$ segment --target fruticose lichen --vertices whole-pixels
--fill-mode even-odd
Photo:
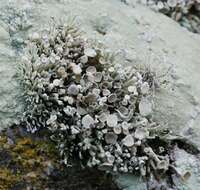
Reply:
[[[48,129],[51,133],[51,139],[57,143],[57,147],[65,164],[70,165],[69,159],[73,157],[78,157],[83,167],[98,167],[99,169],[118,173],[140,173],[144,179],[159,180],[169,172],[171,159],[169,153],[168,146],[159,140],[162,136],[166,134],[164,128],[153,121],[152,116],[152,101],[153,75],[135,67],[127,67],[120,63],[115,62],[115,56],[105,49],[102,44],[92,42],[84,38],[76,27],[71,25],[59,25],[40,33],[34,33],[30,38],[24,59],[24,63],[22,68],[24,79],[24,84],[27,94],[27,109],[24,114],[23,122],[26,124],[28,131],[33,133],[44,128]],[[160,145],[155,146],[154,142],[159,142]],[[165,184],[158,184],[164,188]]]
[[[200,33],[200,1],[198,0],[141,0],[141,2],[161,12],[170,17],[182,25],[182,26],[195,33]]]

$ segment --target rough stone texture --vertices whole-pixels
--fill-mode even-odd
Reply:
[[[24,20],[28,19],[28,24],[24,21],[29,27],[24,27],[23,33],[21,27],[15,27],[15,32],[8,34],[3,28],[1,23],[0,36],[1,41],[0,46],[1,52],[0,61],[0,75],[1,79],[0,88],[0,121],[2,123],[10,119],[18,106],[16,106],[16,98],[14,98],[17,92],[16,83],[13,77],[15,70],[13,66],[13,52],[10,46],[20,48],[22,43],[22,39],[27,37],[30,32],[47,27],[51,17],[59,18],[66,20],[70,15],[75,16],[82,29],[88,37],[100,40],[113,51],[117,51],[120,55],[118,59],[126,65],[131,65],[135,64],[149,68],[156,72],[157,76],[166,75],[160,79],[168,81],[156,91],[154,111],[156,120],[161,123],[168,126],[175,132],[186,136],[196,143],[200,148],[200,143],[199,139],[200,135],[199,125],[200,119],[200,87],[199,83],[200,77],[200,36],[190,33],[169,18],[161,14],[153,12],[146,7],[136,4],[134,0],[125,3],[118,0],[58,0],[39,1],[29,0],[11,0],[13,1],[2,0],[0,7],[1,11],[12,7],[15,11],[22,10],[27,14]],[[0,16],[3,25],[10,29],[13,24],[10,24],[5,20],[6,10],[4,16]],[[9,46],[9,34],[12,43]]]
[[[0,21],[0,124],[0,128],[8,125],[15,119],[16,119],[17,114],[21,108],[20,107],[18,98],[19,92],[19,85],[17,81],[16,80],[16,75],[15,60],[16,58],[13,50],[11,49],[10,44],[10,38],[9,34],[6,30],[6,25]]]

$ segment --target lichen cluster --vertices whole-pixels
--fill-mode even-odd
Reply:
[[[167,149],[161,145],[154,149],[149,142],[158,137],[157,131],[163,131],[162,127],[152,121],[152,99],[151,95],[154,81],[152,73],[147,72],[131,67],[124,67],[123,63],[117,64],[112,54],[111,54],[98,43],[92,43],[80,35],[79,30],[75,27],[70,25],[52,27],[51,30],[40,33],[34,33],[30,39],[28,51],[24,58],[23,73],[25,86],[27,93],[27,109],[24,115],[24,121],[29,131],[34,132],[40,129],[45,128],[50,130],[52,135],[51,138],[57,142],[57,146],[63,159],[66,164],[70,164],[69,159],[74,156],[78,157],[84,167],[97,167],[102,170],[127,173],[139,172],[144,178],[152,174],[160,175],[168,171],[169,165],[169,157],[167,153]]]
[[[185,27],[189,30],[195,33],[200,33],[200,1],[198,0],[140,0],[145,4],[163,13],[172,18],[176,21],[180,23],[183,27]]]

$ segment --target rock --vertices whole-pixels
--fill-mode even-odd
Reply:
[[[98,32],[103,35],[107,35],[106,34],[112,26],[113,22],[111,18],[107,15],[103,15],[97,18],[96,19],[96,20],[92,22],[94,29]]]
[[[67,11],[72,11],[74,15],[82,15],[76,18],[80,24],[81,28],[87,36],[92,37],[103,42],[109,48],[113,51],[119,51],[122,55],[118,61],[122,62],[126,65],[146,63],[151,60],[150,67],[160,75],[166,73],[167,69],[172,67],[168,75],[168,79],[171,85],[167,86],[156,93],[155,107],[156,119],[168,124],[177,132],[183,129],[187,130],[189,121],[192,126],[196,126],[199,116],[195,119],[191,118],[188,112],[192,112],[200,101],[200,88],[195,81],[199,80],[199,46],[200,37],[185,30],[172,20],[158,13],[153,12],[146,7],[137,4],[130,1],[125,3],[116,0],[106,1],[99,1],[95,0],[91,1],[78,0],[72,1],[54,1],[54,6],[49,2],[42,1],[39,8],[35,1],[28,2],[24,0],[18,4],[16,0],[12,5],[16,10],[20,10],[20,5],[22,2],[24,10],[29,9],[33,16],[32,24],[33,28],[30,30],[37,31],[40,25],[47,23],[47,18],[51,19],[52,14],[60,16],[67,15]],[[96,19],[104,20],[103,24],[112,21],[112,24],[107,24],[106,35],[94,34],[94,23]],[[150,44],[145,41],[143,37],[144,33],[153,34],[152,39]],[[1,3],[0,8],[3,9],[8,5],[6,0]],[[3,85],[2,93],[8,85]],[[146,56],[151,57],[147,62]],[[65,11],[61,8],[66,5]],[[5,78],[2,74],[1,78]],[[196,137],[192,139],[198,139]]]
[[[177,172],[181,175],[183,180],[184,180],[185,184],[180,182],[181,181],[176,181],[181,189],[194,189],[198,186],[200,178],[199,174],[200,170],[200,166],[198,157],[191,155],[187,152],[184,150],[177,147],[175,150],[175,155],[177,159],[176,164]]]
[[[17,119],[17,115],[20,113],[23,106],[20,102],[19,104],[20,98],[19,96],[21,91],[19,81],[17,81],[16,70],[16,58],[13,51],[9,45],[10,41],[9,40],[9,35],[1,25],[1,21],[0,23],[0,76],[1,80],[0,85],[0,130],[8,125],[10,125],[13,121]]]
[[[10,39],[10,37],[8,31],[6,31],[6,25],[2,22],[0,20],[0,41],[8,44]]]
[[[143,98],[139,104],[139,110],[141,115],[143,116],[147,116],[151,114],[152,112],[152,104],[150,100],[146,98]]]
[[[67,17],[69,12],[77,16],[77,20],[85,34],[85,35],[100,41],[106,45],[110,50],[118,52],[120,56],[116,61],[125,65],[138,65],[147,64],[147,68],[149,68],[157,73],[156,79],[163,81],[167,81],[168,85],[161,85],[160,89],[155,92],[156,97],[154,100],[154,118],[162,125],[167,124],[169,128],[178,134],[181,134],[189,138],[200,147],[199,132],[200,113],[198,108],[200,103],[200,86],[198,82],[200,79],[200,60],[200,36],[191,33],[185,30],[175,22],[161,14],[154,12],[146,7],[134,3],[134,6],[126,2],[133,2],[133,0],[126,1],[112,0],[94,0],[90,1],[83,0],[43,1],[38,5],[38,1],[17,0],[12,2],[12,6],[17,10],[24,8],[32,19],[32,29],[23,31],[23,36],[25,36],[32,30],[37,30],[42,26],[48,28],[48,20],[51,20],[52,16],[63,18]],[[15,76],[16,72],[15,67],[15,63],[14,56],[11,44],[8,46],[1,40],[0,47],[1,51],[0,66],[0,76],[1,80],[0,87],[0,126],[5,126],[12,121],[21,110],[22,105],[18,98],[22,94]],[[93,23],[101,17],[106,14],[106,19],[101,26],[108,21],[112,24],[106,24],[105,30],[100,28],[100,33],[96,31]],[[118,178],[119,183],[123,184],[126,183],[127,187],[132,187],[137,188],[135,184],[135,177],[131,182],[127,176],[127,181],[123,178]],[[2,0],[0,6],[1,10],[11,8],[7,0]],[[13,18],[14,13],[8,12],[7,18]],[[7,33],[3,40],[8,37]],[[1,19],[5,23],[6,19]],[[14,46],[15,50],[19,49]],[[102,35],[102,30],[105,35]]]
[[[125,175],[120,175],[116,177],[116,180],[122,188],[124,190],[146,190],[146,184],[141,181],[137,176]]]

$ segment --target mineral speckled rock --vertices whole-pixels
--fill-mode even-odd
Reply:
[[[24,10],[22,16],[32,20],[32,30],[37,32],[39,27],[44,25],[48,28],[47,20],[53,15],[61,16],[62,18],[66,16],[68,11],[80,16],[78,19],[86,32],[86,34],[102,41],[110,48],[122,52],[124,57],[123,61],[124,65],[132,64],[133,59],[138,63],[147,61],[154,71],[161,75],[167,71],[162,66],[170,66],[172,62],[174,66],[170,73],[173,78],[168,80],[174,84],[161,89],[156,93],[155,108],[157,120],[166,124],[179,134],[182,132],[199,145],[199,139],[198,135],[199,131],[198,124],[199,122],[198,109],[200,89],[195,81],[199,81],[198,67],[199,63],[199,37],[190,33],[185,31],[174,22],[158,13],[154,13],[150,10],[134,3],[134,7],[131,5],[130,0],[125,4],[120,1],[113,0],[109,1],[103,1],[93,0],[93,6],[90,4],[92,1],[77,0],[73,1],[54,1],[53,3],[49,1],[40,1],[39,5],[37,1],[21,1],[13,1],[11,5],[8,1],[2,1],[0,5],[1,10],[6,10],[1,12],[1,17],[4,23],[8,23],[8,27],[13,31],[11,27],[15,26],[15,22],[7,22],[9,18],[14,18],[15,10]],[[15,68],[7,63],[14,62],[7,54],[5,59],[1,59],[1,68],[8,68],[6,71],[1,73],[1,78],[5,83],[1,82],[2,86],[1,88],[4,93],[1,96],[1,102],[6,95],[6,101],[1,104],[1,122],[5,127],[9,117],[9,122],[13,120],[16,110],[14,105],[7,106],[7,102],[15,102],[10,100],[16,100],[16,98],[10,90],[13,89],[16,94],[20,94],[16,88],[8,85],[8,79],[12,78],[10,85],[18,82],[10,73],[15,73]],[[107,16],[113,19],[112,28],[109,25],[105,35],[95,33],[93,27],[89,24],[101,15],[105,15],[107,11]],[[150,44],[146,44],[146,41],[140,38],[140,32],[149,31],[153,32],[154,36]],[[19,33],[17,34],[24,40],[31,28],[27,28]],[[130,181],[123,179],[126,185],[131,187]],[[11,45],[7,46],[6,51],[11,50]],[[120,88],[120,84],[114,84],[115,87]],[[19,50],[17,46],[12,46],[15,50]],[[6,44],[11,44],[9,39]],[[136,182],[135,177],[131,182]],[[17,101],[16,105],[22,105]],[[195,113],[192,117],[189,113]],[[170,27],[170,31],[165,29]],[[111,16],[115,13],[115,17]],[[6,34],[9,38],[9,33]],[[11,35],[11,40],[14,38]],[[161,71],[157,71],[161,68]],[[2,53],[6,52],[3,50]]]
[[[150,115],[152,112],[152,102],[147,98],[143,98],[139,104],[139,108],[141,115],[146,116]]]

